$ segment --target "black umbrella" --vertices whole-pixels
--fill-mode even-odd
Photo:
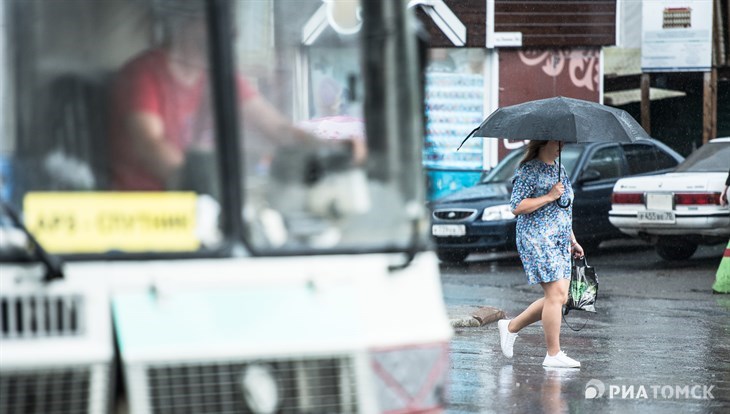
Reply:
[[[633,117],[623,110],[584,100],[561,97],[536,100],[500,108],[495,111],[463,140],[459,148],[472,136],[479,137],[490,137],[517,140],[554,140],[568,142],[632,142],[638,138],[648,138],[649,136]],[[560,157],[558,163],[558,180],[560,180]]]

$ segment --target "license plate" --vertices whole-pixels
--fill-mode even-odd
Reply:
[[[637,214],[637,218],[640,223],[663,223],[672,224],[676,222],[676,220],[674,212],[668,211],[639,211]]]
[[[664,193],[648,193],[646,196],[646,206],[647,210],[656,210],[665,211],[673,209],[673,195]]]
[[[464,236],[466,233],[466,229],[464,224],[458,225],[436,224],[432,226],[432,235],[439,237],[453,237]]]

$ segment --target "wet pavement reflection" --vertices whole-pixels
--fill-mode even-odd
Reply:
[[[598,313],[571,312],[566,318],[571,325],[586,328],[575,333],[563,324],[561,333],[561,348],[570,356],[582,362],[582,369],[546,369],[541,365],[545,354],[544,335],[539,323],[522,330],[514,345],[514,358],[508,359],[501,354],[496,323],[479,328],[456,328],[451,353],[452,370],[448,413],[532,412],[559,413],[587,412],[696,413],[730,412],[730,296],[712,294],[710,289],[721,253],[714,247],[702,248],[690,261],[671,264],[661,261],[651,249],[630,245],[606,250],[590,259],[600,278]],[[495,306],[505,310],[511,318],[541,294],[540,289],[526,286],[519,259],[504,257],[479,257],[462,266],[442,268],[444,296],[450,309],[466,306]]]

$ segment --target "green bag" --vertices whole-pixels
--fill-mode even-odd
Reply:
[[[716,275],[716,279],[712,287],[713,292],[718,293],[730,293],[730,242],[729,242],[724,252],[724,254],[717,271]]]

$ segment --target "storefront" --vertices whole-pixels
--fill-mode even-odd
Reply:
[[[510,151],[525,144],[521,142],[471,139],[457,152],[461,140],[487,116],[499,107],[558,95],[602,102],[603,70],[602,47],[615,44],[616,1],[606,1],[553,3],[533,0],[514,2],[470,0],[466,1],[445,0],[425,3],[415,0],[411,4],[430,36],[430,61],[426,78],[426,112],[428,124],[424,148],[424,162],[428,176],[428,197],[435,199],[477,182],[483,172],[489,170]]]

